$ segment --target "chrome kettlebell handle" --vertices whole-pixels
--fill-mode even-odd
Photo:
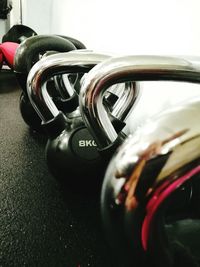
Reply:
[[[31,103],[44,123],[48,122],[52,120],[59,115],[59,111],[53,102],[47,91],[47,89],[45,85],[47,80],[51,77],[55,75],[70,73],[83,73],[87,72],[97,64],[110,57],[110,55],[100,54],[95,53],[90,51],[84,51],[86,52],[76,50],[76,51],[69,52],[60,54],[51,55],[46,58],[42,59],[34,65],[29,74],[27,80],[27,90]],[[123,101],[126,101],[128,99],[132,102],[135,97],[136,93],[128,95],[130,94],[128,93],[133,91],[132,84],[128,83],[125,87],[124,92],[124,96]],[[119,117],[123,117],[123,114],[127,113],[126,108],[124,108],[122,113],[118,111]]]
[[[29,74],[27,80],[27,90],[31,103],[44,123],[54,119],[59,113],[59,111],[49,95],[47,89],[45,85],[47,80],[55,75],[70,73],[87,72],[98,63],[105,59],[109,57],[109,56],[91,53],[86,53],[75,51],[77,52],[73,53],[69,52],[60,54],[55,54],[42,59],[34,65]]]
[[[102,97],[106,89],[110,86],[116,83],[131,81],[154,81],[158,80],[181,81],[186,81],[196,83],[200,83],[200,58],[192,57],[158,56],[123,56],[121,57],[114,57],[99,64],[90,71],[82,86],[80,93],[80,108],[83,119],[85,122],[100,149],[104,149],[112,144],[117,140],[118,134],[115,130],[105,109],[102,103]]]

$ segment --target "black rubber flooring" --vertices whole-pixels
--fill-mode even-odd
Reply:
[[[93,195],[82,194],[66,191],[54,177],[48,171],[44,156],[45,138],[36,134],[31,133],[29,129],[22,119],[19,110],[19,97],[21,92],[13,74],[5,70],[0,72],[0,266],[6,267],[17,266],[31,266],[84,267],[92,266],[97,267],[101,267],[112,266],[108,247],[103,234],[99,209],[99,194]]]

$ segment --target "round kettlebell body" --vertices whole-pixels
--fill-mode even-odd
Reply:
[[[20,98],[20,106],[19,104],[21,115],[25,123],[34,131],[36,131],[40,133],[44,133],[44,130],[42,126],[41,125],[41,120],[37,113],[35,111],[33,107],[28,98],[27,94],[26,94],[23,92],[22,91]]]
[[[26,90],[26,86],[27,78],[28,74],[26,73],[19,73],[15,72],[15,75],[18,83],[20,87],[25,94],[27,94]]]
[[[54,139],[49,139],[47,143],[46,150],[46,157],[48,166],[53,175],[63,182],[69,184],[73,186],[74,185],[78,187],[82,184],[93,185],[98,183],[103,174],[103,163],[95,142],[88,130],[83,124],[82,126],[72,127],[70,125],[69,129],[65,129],[59,136]],[[79,178],[82,177],[82,179]],[[76,184],[79,183],[79,185]]]

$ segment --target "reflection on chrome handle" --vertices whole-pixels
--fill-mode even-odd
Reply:
[[[48,93],[45,85],[46,81],[53,76],[66,73],[72,73],[87,72],[98,63],[110,56],[98,54],[93,53],[81,52],[75,51],[77,52],[70,52],[57,54],[49,56],[46,58],[42,59],[34,65],[30,72],[28,76],[27,83],[27,89],[30,100],[33,106],[44,123],[51,120],[58,115],[59,112]]]
[[[70,73],[70,74],[83,73],[87,72],[97,64],[110,57],[109,55],[99,54],[93,52],[81,50],[82,51],[76,50],[75,51],[59,54],[52,55],[45,58],[36,63],[31,70],[28,76],[27,83],[27,89],[30,100],[33,106],[44,123],[51,120],[57,116],[59,112],[57,108],[53,102],[47,91],[46,84],[47,80],[52,76]],[[127,82],[129,83],[119,85],[122,94],[122,98],[117,101],[113,110],[113,116],[119,119],[125,119],[130,109],[138,96],[138,90],[135,85],[135,83]],[[116,84],[113,89],[114,91]]]
[[[96,142],[100,148],[104,148],[114,142],[118,136],[105,111],[102,104],[102,96],[108,87],[116,83],[131,81],[154,81],[158,80],[179,81],[185,81],[199,83],[200,81],[200,59],[194,58],[185,58],[157,56],[125,56],[123,57],[114,57],[103,62],[94,68],[87,76],[81,89],[80,96],[80,106],[85,122],[88,126]]]

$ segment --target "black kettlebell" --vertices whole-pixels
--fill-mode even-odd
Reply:
[[[17,25],[13,25],[5,35],[3,35],[2,39],[2,43],[6,42],[10,42],[19,43],[19,44],[25,40],[26,39],[33,36],[37,35],[37,33],[31,28],[25,25],[21,24],[15,24]]]
[[[151,124],[144,126],[124,141],[114,128],[107,113],[102,107],[102,96],[107,87],[119,82],[136,81],[146,81],[167,80],[193,82],[200,83],[200,70],[198,60],[194,61],[175,57],[147,56],[127,56],[109,59],[99,64],[90,71],[82,86],[80,94],[80,110],[84,121],[96,143],[99,153],[107,158],[112,157],[106,171],[101,194],[101,206],[104,228],[113,251],[116,262],[115,266],[125,267],[138,266],[176,267],[180,266],[199,266],[199,249],[192,255],[194,251],[187,248],[188,239],[184,241],[177,234],[178,241],[172,239],[178,230],[179,220],[184,219],[186,223],[185,231],[194,226],[194,239],[196,234],[196,223],[186,219],[196,219],[199,225],[199,205],[193,203],[199,199],[200,192],[196,190],[199,186],[200,169],[199,165],[200,155],[200,150],[198,114],[200,109],[200,99],[195,100],[179,108],[175,107],[169,113],[165,112],[156,119],[153,119]],[[184,222],[181,226],[180,232],[184,233]],[[196,187],[191,185],[191,180],[195,180]],[[175,229],[174,233],[170,232],[171,226]],[[199,235],[195,242],[199,242]],[[123,142],[122,146],[118,147]]]
[[[26,40],[21,44],[17,50],[15,57],[14,67],[17,78],[23,91],[20,98],[20,108],[21,114],[26,124],[30,126],[30,128],[39,132],[42,132],[41,125],[41,121],[29,101],[26,90],[26,85],[27,77],[28,73],[35,62],[39,61],[39,55],[47,51],[55,50],[61,52],[65,52],[76,49],[75,45],[66,39],[56,36],[48,36],[44,35],[40,36],[39,35],[30,38]],[[57,103],[64,108],[62,104],[62,100],[59,96],[59,94],[55,88],[55,82],[49,79],[48,84],[48,88],[52,96],[56,98]],[[66,111],[74,110],[78,103],[77,93],[75,93],[68,99],[68,103],[69,104],[65,103]],[[68,90],[65,88],[66,92]]]
[[[43,59],[34,65],[29,74],[27,83],[28,95],[33,106],[42,120],[42,124],[48,133],[49,139],[46,148],[46,157],[48,166],[52,174],[64,182],[80,189],[80,186],[87,186],[99,184],[100,180],[98,179],[102,174],[104,170],[101,166],[102,164],[102,160],[96,148],[96,144],[90,133],[83,122],[78,108],[74,113],[65,115],[57,109],[52,100],[47,93],[47,90],[44,85],[46,80],[52,76],[65,73],[75,73],[79,72],[86,73],[98,63],[109,57],[105,55],[85,52],[86,53],[69,52],[71,53],[59,54],[47,57],[45,61]],[[115,128],[120,127],[125,124],[115,117]],[[126,86],[125,95],[132,90],[132,84],[128,83]]]

